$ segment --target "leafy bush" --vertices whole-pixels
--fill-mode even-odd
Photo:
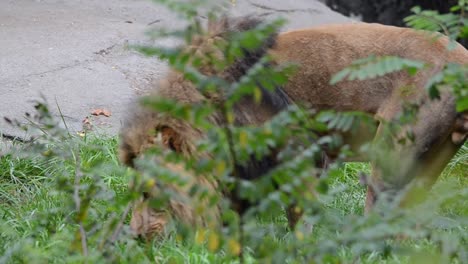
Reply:
[[[363,215],[362,208],[364,189],[355,179],[369,171],[366,164],[342,164],[343,158],[353,155],[342,143],[341,132],[351,130],[361,122],[368,122],[372,118],[362,113],[314,112],[294,105],[261,126],[238,126],[234,124],[233,105],[246,95],[261,101],[258,81],[268,90],[287,81],[285,77],[294,67],[271,67],[269,57],[263,58],[238,81],[229,82],[214,75],[204,75],[198,69],[207,65],[222,72],[249,49],[257,48],[283,21],[274,21],[247,32],[234,34],[229,43],[220,43],[215,47],[222,51],[223,57],[209,56],[196,57],[188,50],[177,48],[135,47],[144,53],[166,59],[173,68],[181,72],[205,94],[220,93],[226,96],[221,100],[192,106],[151,97],[144,98],[141,103],[150,108],[184,120],[208,132],[206,139],[198,143],[197,149],[212,152],[211,159],[193,159],[153,148],[138,161],[139,172],[119,166],[115,153],[116,139],[87,135],[83,137],[71,135],[50,114],[45,103],[36,103],[37,116],[31,117],[35,128],[42,130],[41,136],[8,155],[2,156],[0,162],[1,187],[0,230],[0,262],[60,262],[129,262],[250,263],[357,262],[460,263],[467,259],[467,221],[466,146],[462,150],[457,161],[450,169],[458,177],[446,178],[435,189],[427,201],[412,209],[397,208],[392,203],[380,203],[371,214]],[[217,228],[196,228],[180,225],[163,240],[147,244],[134,239],[126,226],[131,203],[156,182],[151,176],[157,173],[159,186],[183,183],[184,179],[154,160],[154,154],[160,159],[181,164],[195,171],[197,175],[214,175],[219,181],[221,189],[228,190],[228,197],[210,197],[220,203],[224,226]],[[201,13],[211,18],[220,6],[207,6],[205,1],[186,2],[159,0],[189,22],[185,30],[152,32],[155,37],[179,37],[188,43],[205,33],[197,18]],[[357,62],[337,75],[333,81],[349,78],[365,79],[403,69],[413,73],[423,67],[423,63],[392,57],[371,57]],[[280,164],[258,179],[252,181],[240,178],[237,164],[244,164],[251,156],[262,157],[278,146],[282,147]],[[466,111],[466,68],[447,67],[427,88],[436,98],[438,85],[450,84],[458,98],[458,110]],[[304,211],[303,220],[294,231],[288,229],[283,211],[292,205]],[[339,157],[325,168],[316,165],[323,151],[335,149]],[[159,207],[176,194],[162,187],[163,192],[152,201]],[[225,126],[216,126],[206,120],[213,112],[221,112],[225,121]],[[243,212],[235,211],[235,201],[247,200],[253,205]],[[196,198],[207,194],[195,187],[191,193]],[[448,31],[465,32],[466,28]],[[417,25],[417,17],[410,19]]]

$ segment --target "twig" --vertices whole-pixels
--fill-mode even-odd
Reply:
[[[316,9],[310,8],[306,8],[302,9],[298,8],[288,9],[282,9],[270,7],[262,4],[255,3],[251,1],[249,1],[250,4],[255,7],[266,10],[271,11],[282,13],[292,13],[296,12],[313,13],[320,13],[320,11]]]
[[[50,133],[49,133],[37,123],[35,121],[28,117],[25,117],[26,121],[28,121],[28,122],[30,126],[35,128],[39,130],[45,135],[50,137]]]
[[[221,104],[221,109],[225,120],[224,128],[226,135],[233,168],[233,173],[235,180],[234,195],[235,195],[234,199],[238,200],[238,189],[241,184],[241,178],[237,169],[238,162],[236,153],[235,153],[233,136],[232,132],[229,126],[228,110],[225,102]],[[239,262],[242,264],[244,263],[243,248],[243,242],[244,238],[243,227],[244,224],[243,219],[243,215],[239,214],[239,241],[240,247],[239,258]]]
[[[113,243],[117,240],[117,239],[123,227],[124,222],[131,208],[131,204],[129,203],[125,209],[122,215],[120,220],[119,221],[115,230],[111,237],[110,241],[108,242]]]
[[[77,214],[80,214],[81,208],[81,200],[79,194],[80,182],[81,176],[82,178],[82,173],[80,169],[81,158],[79,153],[77,153],[75,160],[76,163],[75,168],[74,192],[73,196],[75,204]],[[84,256],[87,257],[88,255],[87,238],[86,234],[81,217],[80,216],[77,220],[79,227],[81,241],[82,251]]]
[[[57,98],[56,96],[55,98],[55,102],[60,115],[60,117],[64,125],[69,137],[71,137],[70,131],[66,122],[64,118],[64,116],[58,103]]]

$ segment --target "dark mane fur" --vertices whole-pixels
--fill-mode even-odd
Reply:
[[[259,47],[255,49],[242,48],[243,56],[239,58],[227,69],[226,74],[235,81],[239,81],[245,74],[267,54],[269,49],[274,48],[278,32],[274,31],[271,35],[267,37]],[[243,179],[251,180],[258,178],[271,170],[277,164],[274,157],[268,156],[258,159],[252,156],[247,164],[241,165],[237,165],[236,168]],[[267,107],[275,114],[285,109],[289,105],[290,101],[286,94],[281,86],[275,86],[275,89],[272,91],[262,86],[260,80],[255,81],[262,91],[262,107]],[[228,19],[228,36],[233,33],[242,32],[253,30],[262,25],[263,20],[252,16],[241,17]],[[250,110],[251,108],[242,107],[242,103],[235,108],[241,108],[239,112]],[[252,98],[245,98],[244,103],[247,101],[252,101]],[[265,65],[268,67],[273,65]],[[254,102],[247,102],[249,104]]]
[[[255,49],[242,48],[243,56],[235,60],[233,64],[228,67],[229,68],[223,73],[227,80],[233,82],[238,81],[255,65],[268,53],[268,50],[274,47],[277,39],[278,32],[274,31],[271,35],[267,37],[259,47]],[[290,101],[280,85],[273,85],[276,87],[272,90],[267,89],[261,84],[260,80],[255,81],[262,91],[262,106],[267,107],[275,113],[277,113],[283,110],[288,106]],[[226,19],[224,37],[228,39],[235,33],[253,30],[262,25],[265,21],[251,16],[244,16],[242,17]],[[268,67],[273,65],[265,65]]]
[[[268,50],[274,47],[278,33],[274,32],[264,40],[258,48],[254,49],[249,49],[242,47],[243,56],[235,60],[233,64],[229,66],[225,73],[226,76],[233,81],[237,81],[248,72],[249,69],[259,62],[261,58],[267,54]],[[232,18],[228,20],[228,27],[226,31],[225,37],[229,40],[231,34],[253,30],[260,26],[265,21],[249,16],[237,18]]]
[[[261,45],[255,49],[242,48],[243,55],[234,61],[223,74],[228,82],[237,82],[268,53],[269,50],[275,46],[278,33],[274,32],[265,39]],[[239,177],[245,180],[254,180],[259,178],[271,171],[277,164],[276,156],[271,154],[257,159],[253,154],[246,163],[236,164],[235,169]],[[275,88],[272,90],[266,88],[261,84],[263,80],[255,80],[262,93],[261,108],[268,109],[272,116],[287,108],[290,103],[290,100],[281,86],[272,84]],[[253,30],[262,25],[263,20],[250,16],[243,16],[245,17],[231,18],[224,21],[223,38],[228,40],[233,34],[246,31]],[[252,97],[246,97],[234,106],[237,117],[236,122],[237,125],[247,125],[244,120],[243,115],[255,115],[255,107],[252,107],[255,103]],[[239,198],[235,189],[230,192],[226,193],[230,198],[238,212],[242,213],[252,205],[249,202]],[[267,63],[266,67],[274,66]]]

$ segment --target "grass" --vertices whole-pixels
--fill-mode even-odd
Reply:
[[[45,161],[36,155],[21,155],[9,154],[0,157],[0,263],[81,263],[86,262],[82,256],[78,229],[77,219],[71,186],[75,173],[75,158],[65,159],[55,157]],[[118,165],[118,160],[116,152],[117,141],[114,137],[97,136],[84,139],[76,139],[73,143],[80,155],[80,167],[84,176],[79,191],[91,193],[94,197],[83,224],[88,234],[88,263],[115,262],[124,263],[224,263],[228,260],[233,264],[239,261],[227,259],[222,251],[216,253],[208,250],[205,243],[196,243],[195,240],[179,241],[175,235],[162,242],[142,243],[128,237],[128,227],[124,226],[122,239],[108,245],[104,238],[109,237],[130,198],[125,196],[127,185],[131,176],[131,171]],[[342,246],[336,248],[336,252],[323,261],[333,263],[351,262],[370,263],[414,263],[415,259],[423,263],[438,263],[440,256],[433,253],[438,244],[437,240],[422,238],[417,240],[391,241],[388,243],[398,243],[402,245],[401,249],[386,255],[379,250],[356,257],[355,248]],[[363,213],[365,189],[359,182],[358,175],[359,171],[369,172],[369,165],[365,163],[349,163],[344,165],[340,172],[330,179],[331,190],[335,190],[338,194],[325,201],[325,211],[336,218],[354,215],[357,221]],[[441,237],[448,236],[457,229],[447,227],[451,221],[462,221],[459,229],[462,244],[466,245],[468,202],[465,195],[452,198],[442,206],[438,213],[438,218],[447,220],[434,228]],[[441,178],[433,189],[433,196],[446,190],[461,189],[468,187],[468,148],[466,144],[449,165]],[[268,233],[272,244],[287,248],[295,239],[291,232]],[[313,240],[324,241],[337,235],[326,224],[314,225]],[[257,260],[253,257],[257,252],[246,250],[246,263],[268,262],[281,263],[285,260],[276,258]],[[285,216],[268,220],[259,220],[258,225],[285,224]],[[73,152],[72,147],[63,149],[68,154]],[[453,259],[453,263],[463,263],[460,259]]]

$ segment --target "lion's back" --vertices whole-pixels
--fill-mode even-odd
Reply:
[[[299,66],[296,74],[292,76],[285,90],[292,99],[306,101],[317,108],[331,108],[341,110],[360,110],[372,113],[376,111],[384,100],[392,94],[393,89],[403,85],[407,82],[412,82],[411,77],[401,73],[394,73],[378,78],[363,81],[343,82],[333,86],[329,82],[333,75],[350,65],[355,60],[365,58],[371,55],[380,56],[396,56],[421,61],[438,66],[451,62],[462,64],[468,64],[468,53],[463,46],[458,45],[452,50],[446,50],[449,42],[448,37],[440,37],[434,41],[425,33],[411,29],[377,24],[359,23],[347,23],[322,26],[285,32],[279,35],[275,46],[270,52],[278,63],[294,63]],[[349,102],[348,106],[342,102]],[[426,75],[421,78],[426,80]]]

